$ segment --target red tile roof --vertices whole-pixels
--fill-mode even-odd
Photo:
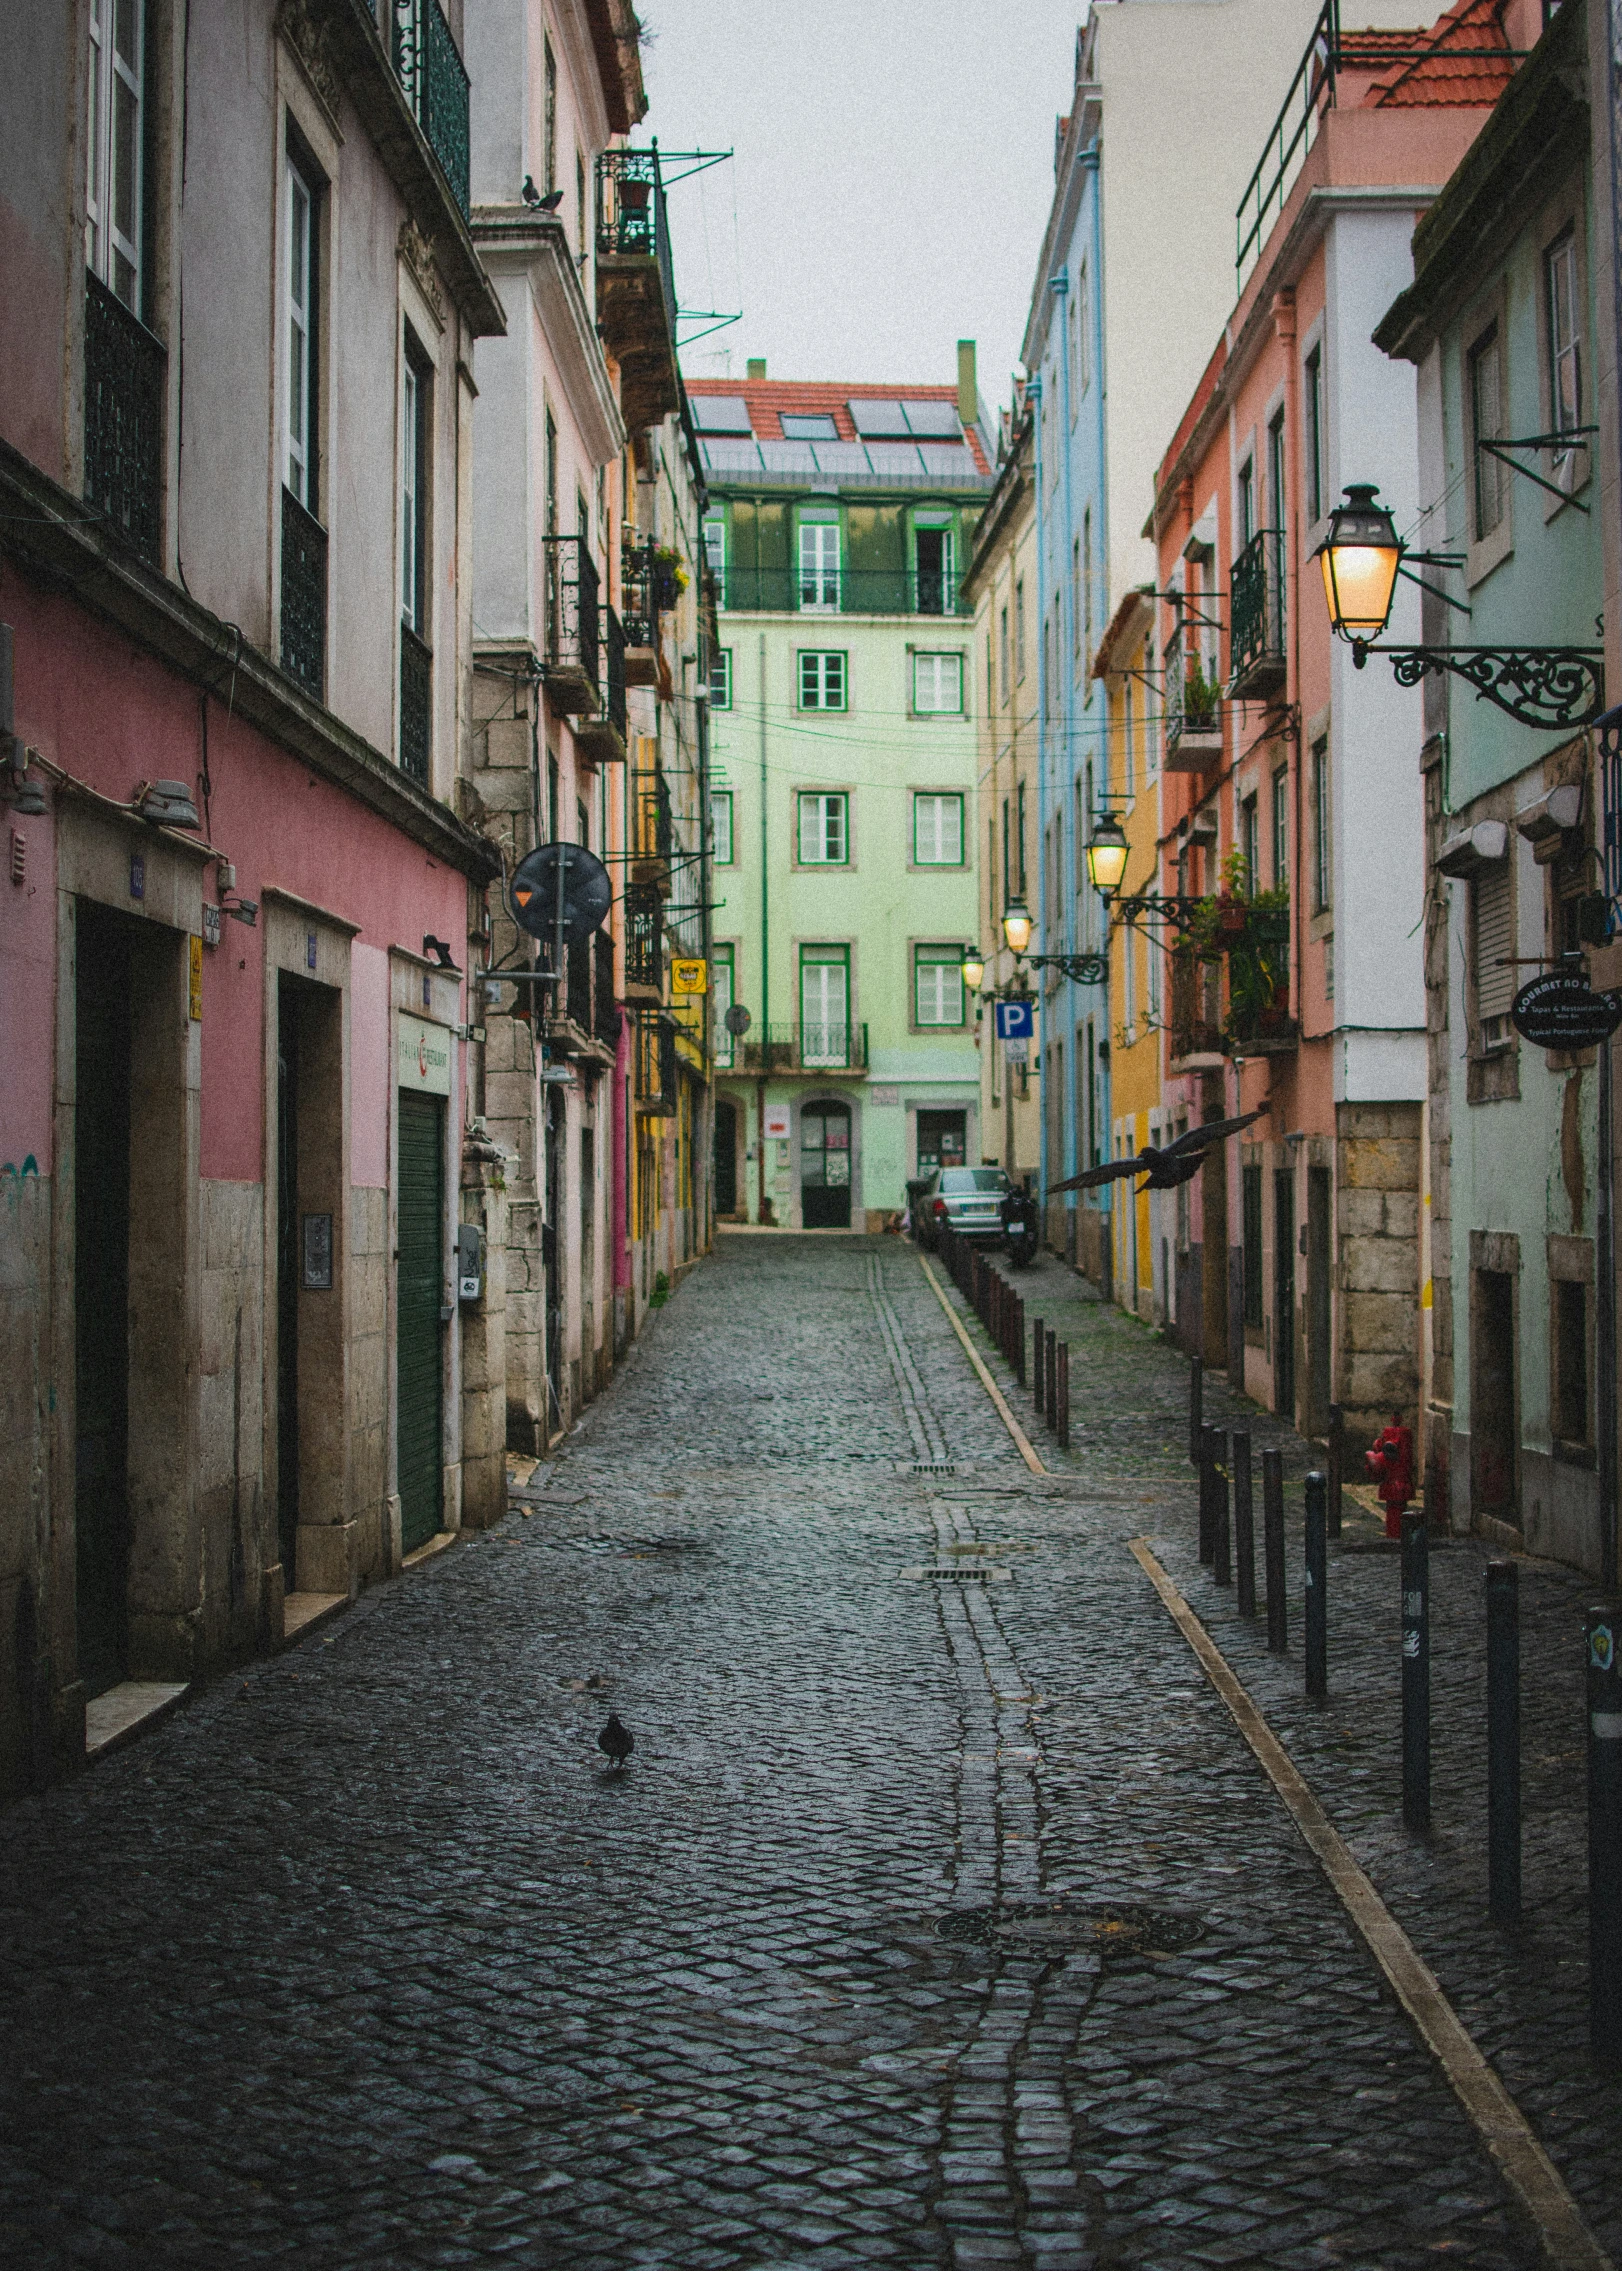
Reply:
[[[724,396],[746,400],[756,440],[782,439],[781,415],[832,414],[839,440],[860,440],[846,405],[853,400],[944,401],[956,406],[958,398],[955,385],[892,385],[706,378],[689,383],[688,394],[696,402],[706,397]],[[993,470],[977,430],[970,428],[964,430],[979,474],[989,477]]]
[[[1341,27],[1342,72],[1369,76],[1359,100],[1363,107],[1492,107],[1513,75],[1518,62],[1504,34],[1499,0],[1458,0],[1427,31],[1353,30]]]

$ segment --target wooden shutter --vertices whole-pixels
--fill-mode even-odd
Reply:
[[[1508,859],[1487,866],[1473,883],[1473,906],[1477,1015],[1484,1028],[1489,1020],[1506,1017],[1514,998],[1516,970],[1508,959],[1514,954],[1512,874]]]

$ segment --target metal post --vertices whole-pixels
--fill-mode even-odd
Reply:
[[[1069,1381],[1070,1367],[1070,1353],[1068,1344],[1060,1343],[1057,1352],[1058,1400],[1057,1433],[1060,1447],[1068,1450],[1070,1443]]]
[[[1056,1430],[1058,1419],[1058,1381],[1057,1377],[1058,1343],[1056,1327],[1048,1330],[1045,1364],[1045,1382],[1047,1394],[1046,1417],[1049,1427]]]
[[[1327,1478],[1320,1470],[1309,1472],[1305,1482],[1305,1691],[1309,1697],[1320,1700],[1327,1696]]]
[[[1033,1319],[1031,1338],[1032,1370],[1031,1392],[1036,1410],[1039,1414],[1043,1407],[1042,1367],[1043,1363],[1045,1327],[1042,1318]]]
[[[1339,1538],[1342,1528],[1342,1495],[1344,1460],[1344,1412],[1340,1404],[1329,1405],[1328,1444],[1328,1485],[1327,1530],[1330,1538]]]
[[[1230,1436],[1233,1491],[1233,1540],[1236,1564],[1237,1602],[1242,1616],[1255,1617],[1256,1601],[1252,1483],[1252,1444],[1249,1432],[1240,1430]]]
[[[1403,1817],[1406,1828],[1420,1833],[1431,1827],[1430,1776],[1430,1733],[1428,1524],[1422,1511],[1401,1515],[1402,1755]]]
[[[1213,1432],[1213,1443],[1216,1455],[1212,1484],[1213,1522],[1213,1572],[1215,1583],[1224,1587],[1231,1584],[1231,1535],[1228,1450],[1229,1439],[1224,1432]]]
[[[1199,1442],[1198,1558],[1203,1566],[1213,1563],[1215,1549],[1213,1497],[1214,1493],[1214,1430],[1202,1424]]]
[[[1617,1651],[1618,1615],[1615,1606],[1590,1609],[1586,1618],[1587,1750],[1589,1834],[1590,2035],[1595,2060],[1611,2068],[1622,2062],[1622,1680]]]
[[[1613,1110],[1613,1043],[1607,1040],[1599,1046],[1596,1205],[1595,1365],[1597,1382],[1596,1471],[1600,1524],[1601,1584],[1610,1595],[1618,1586],[1617,1487],[1617,1349]]]
[[[1485,1575],[1487,1630],[1487,1777],[1489,1914],[1496,1923],[1515,1922],[1521,1913],[1520,1670],[1517,1567],[1508,1560],[1489,1561]]]
[[[1027,1346],[1024,1302],[1021,1296],[1016,1298],[1016,1374],[1021,1386],[1025,1386],[1027,1375]]]
[[[1203,1393],[1203,1359],[1196,1357],[1190,1362],[1189,1447],[1190,1464],[1200,1466],[1202,1458]]]
[[[1264,1447],[1262,1461],[1264,1525],[1264,1567],[1269,1651],[1284,1654],[1288,1645],[1282,1461],[1282,1451],[1276,1446]]]

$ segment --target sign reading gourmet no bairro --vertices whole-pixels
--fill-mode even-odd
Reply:
[[[1579,1050],[1596,1047],[1607,1041],[1622,1021],[1622,997],[1595,992],[1580,971],[1558,969],[1539,975],[1519,990],[1511,1009],[1511,1021],[1524,1040],[1546,1049]]]

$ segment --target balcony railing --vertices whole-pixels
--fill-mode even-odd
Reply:
[[[606,670],[604,690],[608,725],[618,737],[623,751],[627,727],[625,653],[627,642],[620,621],[613,608],[609,607],[605,613],[606,636],[604,643]]]
[[[1286,680],[1284,546],[1282,531],[1259,530],[1233,563],[1231,578],[1229,694],[1235,698],[1253,698],[1271,693]]]
[[[281,564],[281,667],[303,690],[318,700],[324,698],[324,671],[327,627],[327,532],[284,485],[282,495]]]
[[[626,644],[631,647],[652,647],[657,637],[657,587],[655,569],[656,544],[650,539],[643,544],[623,546],[621,558],[621,610]]]
[[[679,407],[680,387],[676,356],[676,301],[665,199],[657,151],[620,148],[601,152],[596,163],[597,213],[596,235],[598,322],[606,345],[621,367],[622,408],[628,428],[652,426]]]
[[[545,585],[545,650],[542,670],[553,706],[568,715],[595,711],[598,705],[601,639],[598,573],[586,539],[578,536],[555,536],[542,539]]]
[[[754,1028],[736,1048],[734,1062],[738,1069],[755,1074],[811,1073],[830,1070],[865,1071],[868,1063],[868,1029],[865,1024],[818,1022]]]
[[[148,561],[157,565],[161,556],[166,373],[164,346],[112,292],[92,275],[87,278],[85,333],[85,499]]]
[[[637,1112],[650,1116],[673,1116],[677,1109],[677,1054],[675,1021],[664,1011],[640,1011],[636,1017],[635,1090]]]
[[[728,564],[720,596],[722,606],[733,612],[802,612],[822,615],[845,614],[951,617],[970,617],[974,610],[948,575],[897,568],[820,570],[814,586],[819,595],[833,588],[834,604],[802,599],[801,580],[788,563],[763,567]]]
[[[470,96],[468,75],[443,12],[435,0],[393,0],[393,58],[395,71],[464,217],[470,214]]]
[[[625,970],[627,994],[647,994],[660,999],[663,991],[663,901],[656,887],[643,883],[633,883],[627,888],[625,908]]]
[[[430,775],[432,654],[424,642],[402,621],[401,630],[400,693],[400,759],[402,772],[422,786],[428,787]]]
[[[1168,770],[1204,772],[1220,761],[1223,749],[1220,704],[1215,686],[1205,675],[1199,648],[1179,630],[1167,644],[1164,660],[1164,763]]]
[[[592,1028],[592,992],[593,950],[590,937],[567,944],[565,948],[565,1015],[582,1033],[590,1033]]]
[[[620,1012],[614,982],[614,942],[611,932],[603,928],[593,935],[593,1012],[591,1029],[595,1038],[609,1049],[617,1049],[620,1030]]]

